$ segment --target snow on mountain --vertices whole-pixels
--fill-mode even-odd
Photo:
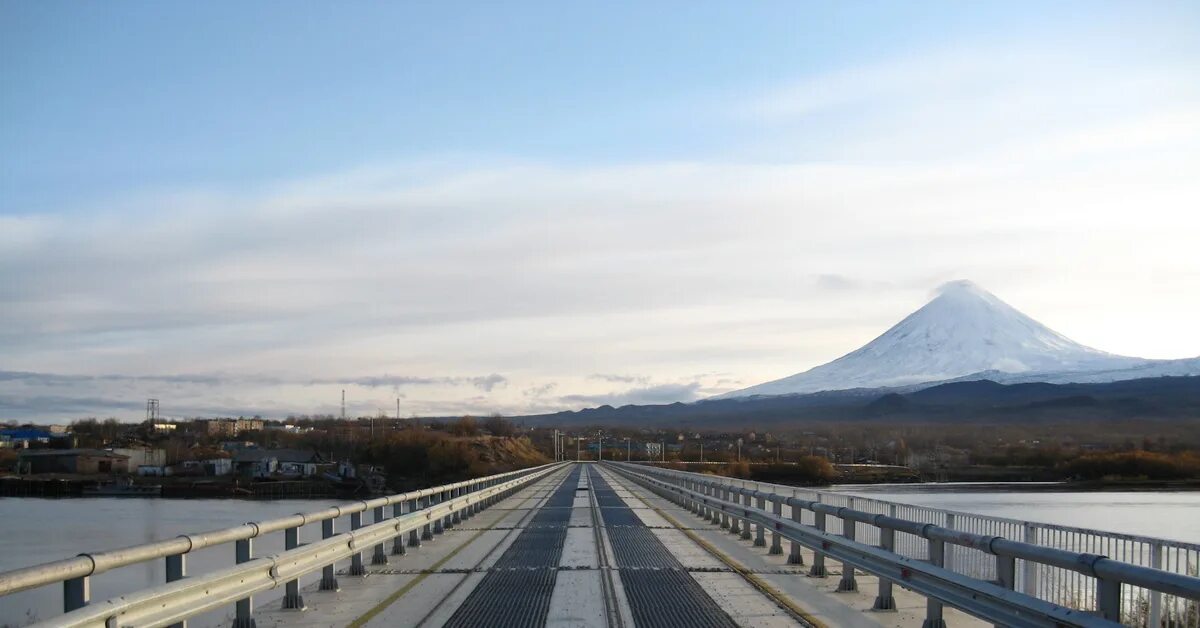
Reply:
[[[998,383],[1009,384],[1037,382],[1056,384],[1079,383],[1104,383],[1129,380],[1162,377],[1200,376],[1200,358],[1188,358],[1169,360],[1147,360],[1133,367],[1104,370],[1084,371],[1013,373],[987,372],[974,374],[958,379],[963,380],[989,379]]]
[[[863,347],[836,360],[798,374],[723,395],[719,398],[807,393],[829,390],[902,386],[941,381],[988,372],[1017,379],[1022,375],[1046,382],[1035,374],[1053,374],[1060,379],[1077,373],[1109,373],[1110,379],[1069,381],[1108,381],[1147,376],[1166,361],[1183,363],[1166,369],[1171,374],[1195,369],[1200,360],[1158,361],[1116,355],[1081,345],[1035,321],[970,281],[953,281],[942,286],[936,298]]]

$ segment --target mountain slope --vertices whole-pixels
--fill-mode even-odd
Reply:
[[[986,372],[1003,374],[1068,373],[1109,371],[1134,373],[1153,365],[1154,361],[1111,354],[1079,344],[1037,322],[971,282],[955,281],[942,286],[937,297],[865,346],[838,359],[805,372],[723,395],[719,398],[808,393],[829,390],[904,386],[949,380]]]
[[[767,396],[656,405],[629,405],[616,408],[609,406],[553,414],[513,417],[525,425],[658,427],[672,429],[741,429],[747,426],[791,428],[806,424],[854,421],[883,421],[914,424],[937,422],[965,423],[1099,421],[1145,420],[1200,423],[1200,376],[1184,377],[1161,377],[1102,383],[1066,384],[1029,383],[1007,385],[984,380],[940,384],[914,391],[910,389],[860,389],[793,395]]]

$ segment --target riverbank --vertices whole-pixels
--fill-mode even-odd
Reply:
[[[324,498],[349,498],[362,494],[362,489],[321,480],[256,481],[222,477],[218,478],[131,478],[130,485],[136,487],[161,487],[160,491],[152,493],[131,493],[127,497],[164,498],[242,498],[248,499],[293,498],[305,499]],[[0,496],[58,498],[95,497],[84,493],[86,489],[113,480],[107,477],[62,475],[0,477]]]

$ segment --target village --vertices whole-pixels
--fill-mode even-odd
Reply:
[[[135,424],[86,420],[67,425],[11,426],[0,430],[0,469],[7,472],[0,480],[2,495],[160,496],[317,496],[376,493],[384,489],[382,470],[372,465],[359,465],[313,448],[281,446],[275,432],[298,434],[312,430],[253,418],[219,418],[177,422],[151,421]]]

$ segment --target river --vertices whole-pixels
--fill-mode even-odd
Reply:
[[[273,500],[122,498],[73,498],[57,499],[0,497],[0,572],[73,556],[81,552],[113,549],[184,534],[211,530],[303,512],[312,512],[339,502],[335,500]],[[57,584],[0,598],[0,627],[26,625],[36,619],[47,619],[61,612],[62,588]],[[92,600],[99,601],[165,581],[164,563],[160,560],[107,572],[92,579]],[[220,546],[188,554],[187,571],[195,575],[233,564],[233,545]],[[267,555],[283,551],[283,533],[276,533],[254,541],[254,555]],[[211,625],[229,625],[232,608],[190,620],[188,626],[195,628]],[[303,528],[301,542],[319,538],[319,524]],[[281,591],[254,598],[257,605],[282,596]],[[349,529],[348,516],[337,521],[338,530]],[[306,579],[315,582],[319,573]]]
[[[1039,485],[1033,491],[1029,485],[980,483],[940,484],[844,485],[832,487],[837,492],[883,500],[1016,519],[1162,538],[1200,544],[1200,491],[1147,490],[1139,491],[1088,491],[1070,490],[1058,485]]]

